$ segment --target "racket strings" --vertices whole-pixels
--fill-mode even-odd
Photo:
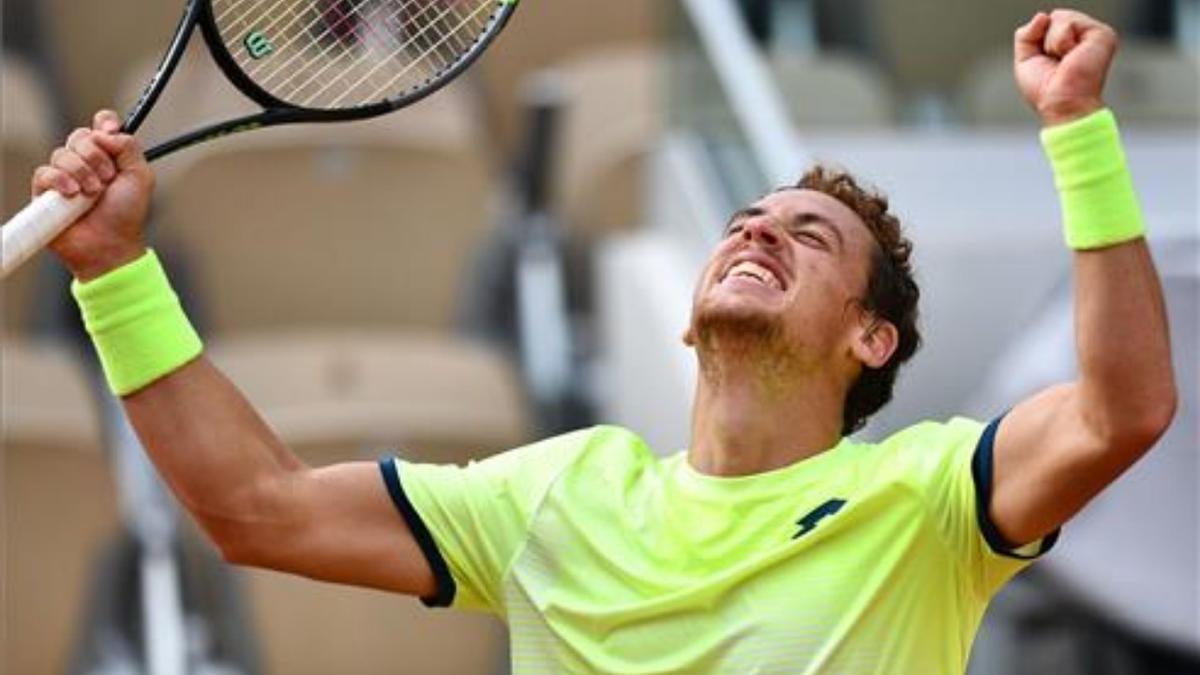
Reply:
[[[311,38],[318,42],[324,41],[329,43],[320,53],[321,58],[330,58],[333,47],[339,47],[342,56],[353,55],[350,49],[346,44],[342,32],[347,24],[353,27],[354,12],[344,13],[339,11],[339,18],[332,22],[327,22],[324,29]],[[247,74],[264,85],[269,86],[276,83],[276,76],[288,73],[297,60],[306,56],[305,52],[297,49],[295,54],[269,72],[264,74],[265,65],[248,70]],[[306,36],[304,32],[298,32],[283,47],[284,51]],[[336,36],[331,41],[331,36]]]
[[[264,30],[270,30],[280,28],[279,32],[292,33],[292,37],[282,46],[285,50],[310,34],[313,41],[330,43],[320,54],[323,58],[330,56],[330,47],[340,46],[344,52],[349,52],[349,45],[355,41],[359,28],[364,27],[377,36],[381,35],[372,25],[379,21],[378,8],[387,4],[362,0],[355,4],[346,0],[325,0],[321,4],[325,6],[316,19],[309,19],[309,24],[297,29],[296,21],[304,19],[304,14],[290,10],[291,22],[281,27],[277,26],[282,13],[277,11],[278,6],[286,0],[278,0],[264,12],[279,14]],[[300,51],[266,77],[261,77],[261,68],[249,69],[247,75],[268,83],[274,75],[285,70],[305,53]],[[385,21],[407,13],[413,5],[431,6],[430,0],[410,0],[401,3],[392,17],[385,17]],[[376,14],[367,17],[367,21],[359,23],[359,9],[368,3],[376,7]],[[240,46],[232,52],[236,60],[245,56],[245,50]],[[322,22],[325,27],[320,33],[313,33],[314,26]],[[246,23],[246,15],[244,14],[233,21]],[[254,0],[240,0],[238,4],[243,5]],[[336,15],[333,21],[328,20],[330,14]],[[342,6],[348,6],[349,11],[343,10]]]
[[[353,31],[357,29],[357,10],[368,0],[360,0],[358,5],[351,4],[350,11],[342,11],[341,6],[347,4],[345,0],[325,1],[326,8],[321,11],[320,17],[325,27],[321,32],[313,34],[314,25],[310,23],[298,29],[295,25],[296,21],[306,19],[303,13],[293,11],[289,12],[292,18],[291,22],[283,26],[281,32],[293,34],[283,48],[286,49],[309,34],[312,40],[318,42],[326,42],[344,47],[353,39]],[[233,52],[236,59],[243,54],[244,51],[241,47]],[[248,72],[253,78],[260,68]],[[267,29],[271,29],[279,21],[278,17]],[[330,14],[335,14],[336,18],[332,21],[327,20]],[[311,18],[307,18],[311,23]]]
[[[286,62],[279,66],[262,78],[262,83],[275,84],[275,77],[279,74],[287,74],[290,65],[303,54],[299,53],[294,55]],[[345,14],[335,22],[328,25],[324,31],[317,38],[323,38],[343,23],[347,21],[354,14]],[[407,4],[402,4],[401,8],[397,12],[394,16],[399,16],[414,2],[407,2]],[[327,48],[323,50],[322,56],[328,56],[331,48]],[[348,53],[349,50],[344,43],[340,43],[343,51]],[[320,71],[314,74],[313,79],[320,76],[325,71]],[[249,73],[251,77],[258,77],[257,71],[253,71]],[[379,33],[376,29],[370,28],[378,37]],[[385,38],[378,38],[378,42],[386,42]],[[306,83],[296,86],[296,89],[301,89]],[[371,22],[367,22],[366,26],[371,26]],[[395,38],[391,38],[391,42],[395,42]]]
[[[427,81],[440,72],[444,72],[462,57],[486,27],[486,20],[472,26],[472,21],[489,8],[488,4],[481,4],[464,19],[454,3],[446,4],[445,9],[431,19],[427,16],[434,4],[427,2],[420,4],[420,11],[401,20],[405,40],[401,41],[390,35],[378,42],[385,48],[391,48],[387,58],[380,60],[333,102],[335,106],[352,104],[351,95],[360,95],[363,88],[370,87],[367,101],[378,100],[390,91],[399,88],[406,76],[419,82]],[[402,5],[392,18],[401,17],[410,12],[412,3]],[[403,61],[402,56],[408,58],[399,71],[389,75],[389,65]],[[332,87],[326,85],[320,92],[309,99],[309,104]],[[377,84],[380,77],[386,78],[383,85]],[[360,61],[360,66],[369,60],[364,56]],[[451,26],[447,23],[456,19],[458,24]],[[469,32],[469,41],[460,36]],[[452,42],[466,47],[459,49]]]
[[[244,73],[270,94],[295,105],[313,108],[357,107],[400,96],[433,81],[463,59],[491,27],[503,0],[213,0],[213,14],[224,45]]]
[[[411,71],[433,54],[437,53],[438,49],[449,41],[448,35],[428,45],[425,50],[412,59],[407,67],[396,73],[381,87],[377,87],[368,95],[367,100],[375,100],[383,98]],[[349,96],[357,90],[359,86],[368,82],[387,63],[382,61],[350,86],[347,91],[333,101],[333,106],[340,106],[346,103]],[[464,27],[481,12],[488,9],[488,5],[481,5],[450,30],[450,35],[454,35]],[[416,43],[422,35],[428,32],[427,27],[423,27],[409,43]],[[408,45],[401,45],[397,51],[406,49]],[[436,21],[429,24],[430,28],[437,25]],[[450,12],[443,12],[439,20]]]
[[[330,105],[336,107],[342,105],[346,95],[354,91],[356,87],[372,80],[377,75],[380,68],[386,65],[387,61],[380,60],[374,67],[370,67],[364,75],[347,88],[346,93],[334,100]],[[345,85],[337,79],[329,79],[316,92],[310,95],[303,104],[308,106],[314,101],[319,100],[323,94],[335,85]],[[299,84],[295,85],[297,89],[302,90],[323,77],[332,66],[331,62]],[[416,44],[422,35],[418,34],[411,39],[408,45],[400,45],[393,50],[393,54],[403,51],[410,45]],[[410,70],[421,61],[415,61],[403,70],[402,74]],[[375,90],[387,90],[388,84],[379,87],[378,83],[374,83]],[[366,55],[358,59],[358,63],[363,63]],[[423,27],[421,32],[425,31],[428,27]],[[374,97],[367,100],[375,100]]]

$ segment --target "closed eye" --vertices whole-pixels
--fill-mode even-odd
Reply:
[[[815,213],[801,213],[794,216],[789,224],[789,231],[793,237],[802,243],[810,246],[817,247],[831,253],[843,251],[845,244],[841,232],[825,218]]]
[[[791,235],[795,240],[808,245],[817,247],[823,250],[830,250],[829,243],[814,229],[810,227],[792,229]]]

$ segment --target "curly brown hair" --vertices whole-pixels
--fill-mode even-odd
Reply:
[[[843,411],[843,436],[861,429],[868,418],[891,400],[895,381],[899,367],[913,356],[921,344],[921,336],[917,325],[920,290],[915,280],[910,257],[914,246],[905,236],[899,218],[888,212],[889,204],[887,197],[875,190],[862,187],[855,177],[844,171],[818,165],[806,172],[791,189],[805,189],[817,191],[833,197],[851,209],[861,218],[879,245],[873,252],[865,297],[861,299],[864,309],[892,323],[898,331],[898,342],[896,350],[886,363],[878,368],[864,368],[847,393]]]

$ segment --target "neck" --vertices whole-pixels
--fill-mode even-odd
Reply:
[[[724,349],[711,343],[698,348],[701,373],[693,406],[692,442],[688,457],[691,466],[701,473],[719,476],[742,476],[765,472],[784,467],[832,448],[840,440],[844,390],[838,378],[827,368],[804,367],[795,357],[746,348]]]

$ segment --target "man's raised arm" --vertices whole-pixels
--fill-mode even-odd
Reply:
[[[134,138],[120,133],[115,113],[98,113],[92,129],[77,129],[33,176],[33,192],[55,189],[68,197],[82,191],[100,198],[84,218],[65,231],[50,246],[77,278],[73,288],[102,361],[111,388],[121,396],[127,413],[149,455],[176,495],[231,562],[272,568],[321,579],[425,596],[434,594],[435,581],[420,548],[388,496],[378,469],[373,463],[353,463],[310,469],[288,450],[237,389],[203,356],[201,347],[153,255],[145,245],[142,231],[154,178]]]
[[[1166,313],[1160,283],[1143,235],[1141,217],[1112,116],[1102,105],[1103,85],[1117,48],[1117,35],[1111,28],[1077,11],[1057,10],[1050,14],[1040,13],[1015,33],[1015,73],[1020,91],[1044,122],[1042,140],[1053,167],[1061,198],[1067,243],[1074,249],[1075,321],[1078,379],[1046,390],[1017,405],[1001,423],[995,440],[993,488],[989,510],[993,521],[1008,544],[1019,546],[1037,540],[1060,526],[1146,452],[1170,425],[1176,404]]]

